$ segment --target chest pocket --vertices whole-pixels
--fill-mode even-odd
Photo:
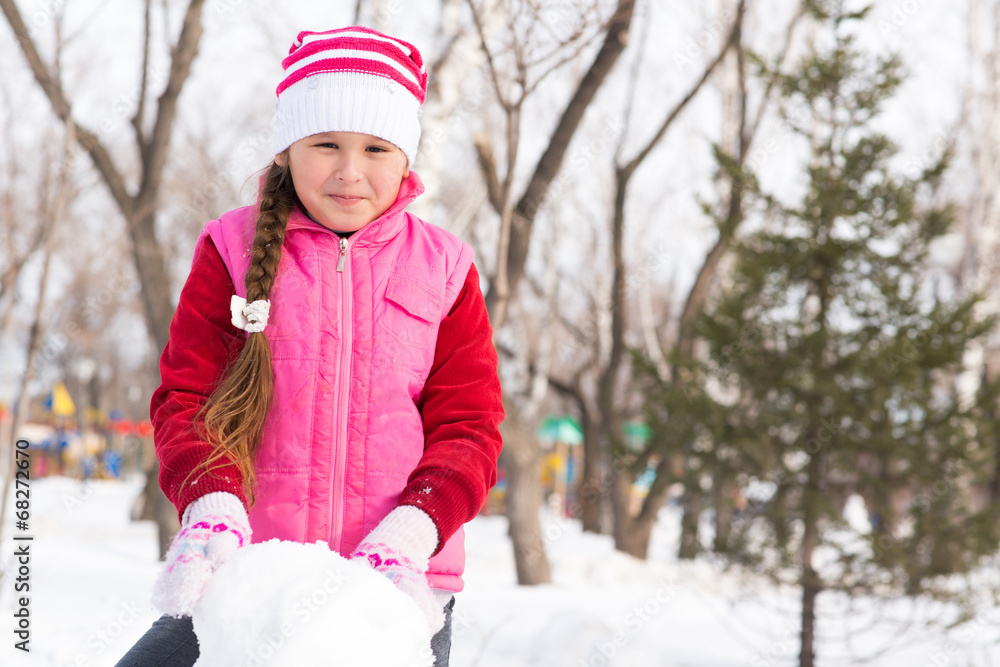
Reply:
[[[415,279],[395,273],[388,279],[385,308],[378,325],[401,345],[419,350],[433,350],[436,342],[436,334],[440,321],[443,304],[443,293]]]

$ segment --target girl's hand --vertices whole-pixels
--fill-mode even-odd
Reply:
[[[200,598],[214,570],[231,557],[235,550],[250,542],[251,531],[247,514],[242,502],[233,494],[213,491],[190,504],[184,513],[181,530],[174,539],[165,559],[166,565],[154,585],[153,604],[164,613],[174,616],[189,616]]]
[[[351,555],[351,559],[364,561],[375,570],[388,577],[397,587],[412,598],[424,615],[432,637],[444,626],[444,612],[427,582],[425,574],[430,556],[438,544],[438,533],[432,519],[423,511],[413,506],[402,506],[395,509],[368,535]]]

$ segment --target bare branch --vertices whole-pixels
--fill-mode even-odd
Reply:
[[[63,45],[69,45],[81,35],[86,33],[90,26],[106,7],[110,4],[110,0],[103,0],[98,4],[90,3],[90,15],[85,19],[79,22],[75,32],[63,38]]]
[[[57,80],[42,61],[36,46],[30,37],[14,0],[0,0],[0,6],[21,46],[22,51],[37,82],[48,98],[55,114],[64,123],[74,122],[78,142],[90,155],[92,160],[106,182],[113,197],[122,211],[129,211],[131,207],[131,198],[127,191],[123,177],[119,173],[106,149],[94,133],[82,127],[72,118],[70,104]]]
[[[666,118],[655,135],[639,153],[621,169],[627,173],[634,171],[655,147],[681,112],[693,98],[722,61],[729,50],[739,39],[745,8],[745,0],[740,0],[737,10],[737,15],[729,35],[717,55],[704,71],[702,76],[683,99],[676,105]]]
[[[143,56],[138,105],[132,122],[135,132],[135,137],[141,160],[145,163],[148,151],[148,145],[142,127],[148,82],[150,35],[150,20],[152,0],[145,0],[144,25]]]
[[[427,97],[430,98],[439,95],[440,83],[439,78],[442,70],[451,57],[459,37],[458,33],[450,36],[440,53],[436,59],[428,70],[428,86]]]
[[[634,0],[619,0],[601,48],[564,111],[518,205],[517,210],[530,224],[537,210],[545,201],[547,191],[563,162],[571,139],[590,103],[625,47],[629,28],[634,9]],[[513,271],[515,282],[523,268],[523,263],[521,268]]]
[[[510,216],[509,248],[497,260],[503,263],[507,285],[493,281],[486,296],[489,317],[498,329],[502,324],[508,301],[523,274],[534,220],[538,210],[545,201],[550,186],[562,165],[571,140],[583,118],[584,113],[624,49],[634,9],[634,0],[619,0],[601,48],[564,110],[524,192]]]
[[[502,214],[503,208],[503,203],[500,183],[498,178],[496,164],[489,138],[485,133],[477,133],[474,137],[474,144],[476,149],[478,161],[487,187],[487,196],[492,206],[498,214]]]
[[[38,83],[49,98],[54,110],[61,120],[69,119],[70,112],[70,106],[62,90],[42,60],[34,43],[31,39],[14,0],[0,0],[0,5],[16,37],[21,45],[25,57]]]
[[[525,61],[526,70],[531,71],[554,59],[553,63],[543,70],[531,84],[526,87],[525,97],[535,90],[549,75],[559,69],[567,63],[578,59],[582,53],[607,31],[614,15],[606,20],[602,19],[596,3],[584,8],[577,7],[575,3],[573,5],[578,11],[577,27],[567,36],[560,36],[551,29],[548,23],[540,18],[532,24],[544,27],[548,36],[555,44],[549,52]],[[589,24],[595,22],[590,15],[596,16],[596,28],[591,36],[585,36]]]
[[[617,165],[621,163],[621,157],[630,129],[632,116],[636,98],[636,93],[642,61],[641,54],[645,53],[651,21],[640,21],[641,30],[637,52],[639,54],[633,61],[631,74],[628,84],[628,93],[626,97],[626,105],[624,112],[623,128],[618,140],[612,164]]]
[[[157,115],[144,164],[142,181],[133,213],[141,216],[154,205],[166,159],[172,125],[176,114],[178,98],[182,87],[190,72],[192,62],[197,52],[202,30],[201,16],[204,0],[191,0],[185,15],[180,35],[176,44],[172,50],[171,66],[166,88],[159,98]]]
[[[526,97],[538,87],[549,75],[562,67],[567,63],[578,59],[581,53],[595,42],[602,33],[598,32],[585,40],[579,43],[577,47],[565,53],[565,55],[559,59],[548,68],[544,70],[532,84],[526,87],[524,95]],[[550,58],[551,54],[542,58],[535,63],[528,64],[528,67],[538,64]]]
[[[728,207],[725,217],[725,223],[720,229],[719,237],[707,254],[685,301],[678,323],[676,345],[684,356],[692,354],[694,341],[693,329],[695,320],[703,309],[708,296],[709,287],[736,231],[737,226],[742,218],[741,184],[735,182],[731,184]],[[770,101],[774,87],[773,83],[769,83],[755,119],[748,131],[745,119],[741,119],[740,151],[736,158],[738,163],[743,165],[762,118]],[[785,34],[785,40],[778,59],[779,66],[784,60],[790,48],[795,28],[804,14],[800,10],[791,20]],[[741,91],[745,91],[745,83],[746,73],[741,60],[739,73]],[[741,114],[746,115],[745,100],[741,105]]]
[[[499,103],[504,110],[509,112],[510,105],[500,85],[498,71],[491,52],[487,44],[486,36],[479,10],[477,9],[473,0],[468,0],[468,4],[472,13],[474,23],[476,27],[484,53],[486,57],[489,71]]]
[[[744,152],[748,152],[753,139],[756,135],[760,124],[764,116],[776,85],[776,77],[770,77],[764,91],[763,99],[754,120],[750,123],[750,127],[744,140]],[[790,50],[795,30],[806,13],[801,7],[792,18],[786,28],[784,41],[776,62],[779,71]]]

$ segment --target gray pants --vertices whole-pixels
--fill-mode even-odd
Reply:
[[[155,621],[152,626],[117,664],[116,667],[192,667],[199,655],[198,644],[190,617],[177,618],[165,615]],[[434,667],[448,667],[451,646],[452,622],[452,611],[456,600],[453,596],[445,608],[445,623],[442,629],[431,638],[431,648],[435,658]]]

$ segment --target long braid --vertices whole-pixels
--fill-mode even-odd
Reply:
[[[235,461],[242,474],[244,491],[251,506],[255,497],[255,457],[274,390],[274,379],[269,341],[263,332],[249,334],[239,356],[226,371],[223,378],[195,419],[203,438],[214,445],[214,453],[191,473],[201,471],[199,476]],[[250,264],[245,277],[247,302],[268,298],[276,277],[289,215],[297,199],[288,167],[273,163],[268,167],[260,193],[260,202]]]

